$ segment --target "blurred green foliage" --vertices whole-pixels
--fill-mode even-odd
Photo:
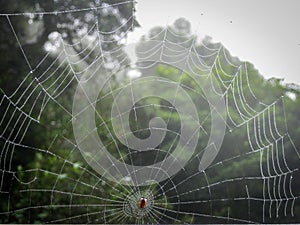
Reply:
[[[131,194],[130,188],[109,182],[96,175],[83,159],[76,147],[72,132],[71,116],[65,112],[71,111],[76,82],[74,80],[56,101],[49,101],[38,123],[31,123],[18,140],[9,139],[19,135],[15,126],[9,123],[10,118],[5,116],[3,124],[11,125],[1,127],[0,149],[9,149],[1,159],[1,170],[4,182],[0,196],[0,212],[9,212],[0,216],[0,223],[43,223],[48,220],[57,223],[115,223],[119,221],[118,213],[122,214],[124,198]],[[261,176],[261,172],[267,173],[268,167],[260,165],[272,163],[266,155],[259,152],[248,154],[250,148],[246,128],[242,127],[227,132],[221,149],[213,165],[204,173],[193,174],[198,170],[199,159],[194,158],[185,169],[171,179],[153,187],[153,193],[162,196],[154,201],[171,211],[166,210],[163,222],[174,223],[172,211],[185,211],[191,213],[186,215],[178,214],[175,218],[183,223],[219,223],[225,220],[218,220],[217,216],[240,218],[251,221],[262,222],[262,201],[247,200],[248,194],[254,199],[264,198],[263,179],[254,179]],[[57,30],[64,34],[70,45],[75,43],[79,36],[78,31],[83,28],[90,29],[97,20],[104,33],[121,26],[117,16],[110,15],[102,19],[102,11],[85,11],[77,14],[76,19],[72,13],[30,18],[36,21],[43,21],[43,27],[35,41],[29,42],[27,35],[30,17],[22,16],[10,17],[30,63],[35,66],[46,52],[44,47],[51,33]],[[279,79],[274,78],[267,80],[259,73],[251,63],[246,62],[249,82],[245,80],[238,85],[244,92],[246,101],[258,112],[283,96],[284,104],[277,108],[276,120],[280,129],[287,123],[288,131],[296,147],[300,147],[300,107],[299,89],[297,85],[285,84]],[[35,88],[29,85],[35,80],[32,76],[25,77],[30,70],[14,37],[6,17],[0,17],[1,22],[0,35],[0,77],[1,97],[11,95],[20,85],[24,90],[17,91],[19,95],[26,91],[25,87]],[[172,109],[171,103],[158,98],[147,98],[137,103],[136,115],[131,114],[131,130],[145,129],[136,136],[143,138],[149,136],[148,123],[155,115],[167,121],[169,130],[163,142],[159,147],[166,152],[171,151],[176,144],[175,135],[180,129],[180,117],[177,111]],[[123,158],[129,163],[138,162],[143,165],[150,165],[156,160],[162,160],[167,154],[156,154],[154,159],[151,152],[133,154],[119,142],[113,143],[109,133],[112,129],[110,118],[110,112],[113,96],[101,93],[102,101],[96,105],[108,127],[98,126],[98,135],[115,158]],[[189,75],[171,66],[158,64],[149,72],[142,71],[144,76],[150,75],[165,78],[179,83],[186,90],[197,107],[200,119],[205,119],[210,112],[209,103],[201,96],[203,91]],[[31,11],[43,11],[47,12],[99,6],[100,2],[72,1],[1,1],[1,12],[9,13]],[[164,27],[154,27],[143,40],[161,40],[165,38],[184,47],[190,46],[198,38],[190,33],[190,22],[179,18],[169,29],[170,33],[164,34]],[[280,210],[280,217],[268,217],[266,212],[266,222],[272,223],[281,222],[300,222],[300,205],[296,200],[294,216],[286,215]],[[294,150],[292,145],[287,143],[285,157],[291,169],[299,168],[299,159]],[[122,26],[116,36],[109,35],[104,37],[111,40],[123,34],[139,24],[135,21],[129,21],[127,26]],[[130,18],[134,5],[115,6],[122,18]],[[234,99],[230,95],[228,111],[234,121],[240,120],[240,116],[235,108]],[[1,103],[0,113],[16,116],[9,100]],[[300,175],[295,171],[293,181],[294,196],[299,196]],[[29,113],[33,104],[41,108],[42,102],[35,103],[35,98],[29,100],[22,110]],[[220,56],[220,65],[230,74],[234,73],[234,68],[225,64],[225,59]],[[103,49],[109,51],[121,43],[103,42]],[[209,48],[218,48],[219,44],[214,43],[208,37],[202,42]],[[221,68],[215,67],[213,75],[219,74],[222,81],[228,79]],[[206,55],[208,50],[199,43],[194,50],[199,54]],[[207,138],[204,134],[198,144],[198,154],[205,146]],[[242,63],[224,48],[231,62]],[[51,58],[38,69],[45,72],[53,58]],[[8,140],[18,144],[13,149],[7,148]],[[254,99],[248,85],[256,95],[265,105]],[[191,214],[195,213],[213,215],[201,218]],[[136,219],[129,217],[122,222],[135,223]],[[115,81],[112,88],[117,91],[121,84]],[[209,121],[201,125],[208,131],[210,127]],[[40,114],[37,110],[30,113],[33,118]],[[178,202],[198,202],[198,203],[178,205]],[[55,76],[46,81],[50,84],[55,82]],[[178,195],[188,190],[196,190],[188,194]],[[169,191],[163,196],[161,186]],[[116,1],[100,1],[109,4],[120,2]],[[209,65],[214,62],[209,59],[205,62]],[[225,182],[233,178],[236,182]],[[37,87],[33,92],[38,91],[42,87]],[[146,108],[137,106],[152,105]],[[86,58],[87,64],[92,59]],[[242,70],[243,78],[247,75]],[[59,74],[63,71],[52,71]],[[219,199],[230,199],[225,202]],[[290,98],[291,92],[295,98]],[[135,115],[139,120],[133,120]],[[119,151],[114,147],[119,145]],[[104,122],[99,120],[97,124]],[[143,222],[155,222],[151,220]],[[79,52],[75,47],[74,51]]]

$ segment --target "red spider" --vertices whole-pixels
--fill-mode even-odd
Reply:
[[[147,207],[147,199],[143,197],[141,197],[139,202],[139,206],[142,210],[143,209]]]

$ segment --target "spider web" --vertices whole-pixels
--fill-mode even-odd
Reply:
[[[10,18],[21,16],[36,15],[56,16],[67,13],[78,13],[95,10],[95,8],[35,13],[1,14],[7,21],[29,68],[15,90],[11,93],[1,90],[0,106],[4,112],[0,123],[1,133],[1,180],[0,185],[1,201],[5,202],[0,213],[2,222],[16,221],[29,222],[37,214],[41,223],[240,223],[252,223],[293,221],[295,209],[299,195],[293,183],[299,169],[290,166],[289,160],[299,160],[299,154],[289,133],[286,120],[285,96],[274,99],[270,98],[266,100],[257,96],[251,88],[251,70],[248,63],[235,60],[221,44],[209,45],[204,42],[197,44],[193,38],[188,39],[167,27],[150,38],[155,44],[142,44],[136,48],[137,61],[128,64],[128,57],[121,44],[109,51],[102,50],[103,43],[115,42],[106,37],[117,33],[120,28],[131,22],[133,18],[128,18],[120,27],[110,31],[102,31],[97,22],[74,44],[70,44],[59,32],[54,42],[36,66],[31,64]],[[231,143],[234,148],[235,137],[244,140],[244,146],[239,147],[237,152],[224,152],[222,145],[219,154],[205,170],[199,170],[199,164],[203,155],[204,146],[199,146],[184,168],[171,177],[166,170],[167,179],[147,185],[129,185],[132,178],[126,177],[128,184],[113,182],[95,171],[80,153],[80,144],[73,135],[72,123],[78,115],[72,113],[72,99],[66,101],[65,96],[74,96],[75,92],[73,88],[95,77],[100,77],[99,83],[105,83],[96,102],[89,102],[95,111],[98,135],[105,140],[100,148],[107,148],[114,157],[124,164],[141,165],[157,163],[172,155],[179,138],[183,135],[178,128],[172,126],[178,117],[184,117],[175,106],[180,87],[205,102],[206,106],[211,106],[201,88],[181,82],[188,70],[192,79],[202,79],[211,84],[213,95],[224,98],[226,109],[223,117],[226,124],[224,144]],[[136,122],[144,119],[143,113],[150,117],[159,110],[165,112],[164,120],[167,125],[163,130],[172,141],[165,141],[146,152],[137,151],[127,146],[118,139],[112,125],[112,121],[126,112],[120,112],[113,118],[105,107],[112,108],[112,102],[124,88],[132,85],[138,78],[127,78],[128,71],[140,71],[139,75],[151,74],[159,66],[169,68],[174,76],[167,81],[158,76],[155,81],[159,83],[166,82],[175,86],[174,101],[161,103],[158,99],[135,101],[133,93],[129,98],[134,104],[129,113],[131,132],[138,138],[148,137],[151,133],[147,120],[143,126],[138,126]],[[54,133],[49,146],[36,146],[23,144],[23,138],[36,126]],[[35,154],[35,160],[29,168],[12,168],[17,153],[22,154]],[[210,130],[210,113],[199,114],[200,126],[199,131],[205,141],[214,130]],[[49,107],[55,107],[62,120],[47,114]],[[171,66],[183,61],[187,69],[183,71]],[[142,197],[148,199],[146,208],[139,207],[139,202]],[[124,140],[128,142],[124,127],[120,127]],[[108,172],[112,168],[118,170],[117,165],[111,164],[111,168],[104,168],[104,172]],[[114,4],[98,7],[109,11]],[[159,61],[152,61],[153,55],[159,55]],[[183,41],[174,43],[175,38]],[[93,58],[88,64],[86,58]],[[138,172],[134,170],[132,175],[136,176]],[[173,162],[179,159],[173,156]],[[49,121],[48,116],[55,119]],[[253,162],[247,165],[247,160]],[[224,177],[221,172],[227,172]]]

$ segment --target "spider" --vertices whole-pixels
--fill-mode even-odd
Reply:
[[[139,203],[139,208],[143,209],[147,207],[147,198],[141,197]]]

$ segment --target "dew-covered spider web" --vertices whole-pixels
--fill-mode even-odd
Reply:
[[[292,99],[284,92],[277,91],[276,80],[267,81],[259,74],[252,64],[231,56],[225,47],[208,39],[199,40],[195,35],[188,35],[172,25],[155,29],[136,44],[126,44],[126,36],[135,26],[133,9],[129,18],[120,17],[118,6],[132,6],[133,2],[125,1],[116,3],[102,3],[84,8],[60,9],[48,11],[1,13],[1,21],[10,29],[10,37],[17,45],[8,51],[17,52],[28,68],[12,79],[13,85],[1,81],[0,107],[2,115],[0,119],[0,175],[1,223],[184,223],[274,223],[299,222],[299,153],[290,131],[290,106],[294,104]],[[76,40],[65,34],[61,25],[56,27],[45,44],[43,54],[32,56],[28,44],[17,29],[16,19],[31,21],[28,25],[39,29],[39,21],[46,18],[71,17],[75,25],[81,13],[86,13],[92,23],[89,27],[78,27]],[[110,16],[120,21],[119,26],[104,27],[104,22]],[[11,71],[19,66],[11,65]]]

